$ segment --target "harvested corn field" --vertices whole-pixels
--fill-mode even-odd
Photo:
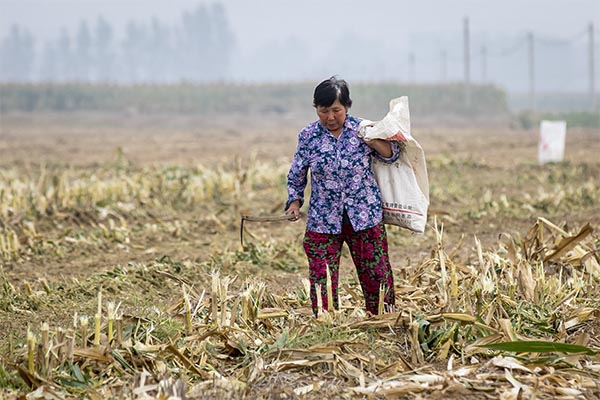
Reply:
[[[286,196],[285,178],[301,122],[289,120],[219,122],[194,118],[86,115],[3,115],[0,143],[0,385],[3,398],[53,399],[72,398],[196,399],[213,398],[285,399],[338,398],[486,398],[591,399],[600,397],[600,249],[599,132],[582,130],[568,131],[565,162],[537,165],[537,132],[480,127],[467,130],[415,127],[414,134],[426,151],[431,189],[431,205],[427,232],[421,236],[388,226],[397,310],[373,317],[364,314],[361,290],[348,253],[343,253],[339,311],[312,316],[306,288],[308,273],[302,246],[303,223],[246,221],[240,236],[241,215],[280,216]]]

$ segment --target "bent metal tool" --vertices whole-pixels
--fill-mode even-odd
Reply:
[[[294,221],[300,219],[292,214],[288,215],[270,216],[259,216],[247,215],[241,214],[240,235],[240,241],[243,248],[244,244],[243,241],[244,223],[245,221],[256,222],[273,222],[290,221]],[[299,216],[302,217],[302,214]]]

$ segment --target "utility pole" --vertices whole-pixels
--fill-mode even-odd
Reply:
[[[409,79],[412,84],[416,83],[415,82],[415,55],[412,51],[410,54],[409,52]]]
[[[481,56],[482,80],[483,83],[486,83],[487,79],[487,49],[485,45],[483,45],[481,49]]]
[[[465,17],[463,23],[463,29],[464,51],[464,68],[465,90],[465,105],[468,110],[471,106],[471,99],[470,76],[470,66],[469,33],[469,21],[468,17]]]
[[[590,100],[591,110],[593,113],[596,109],[595,77],[594,52],[594,24],[590,23],[588,28],[589,38],[589,82]]]
[[[440,70],[441,76],[441,80],[444,84],[447,80],[447,53],[444,49],[441,52],[441,72]]]
[[[529,76],[529,108],[531,112],[535,112],[535,86],[534,57],[534,36],[532,32],[528,32],[528,54]]]

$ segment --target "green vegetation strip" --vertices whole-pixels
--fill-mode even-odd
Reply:
[[[598,352],[588,347],[580,345],[547,341],[535,341],[516,341],[496,343],[487,344],[478,346],[481,347],[508,352],[527,353],[551,353],[555,352],[560,353],[578,353],[590,355],[596,355]]]
[[[314,83],[255,84],[211,84],[135,85],[130,86],[78,84],[0,84],[1,101],[0,112],[19,111],[31,112],[48,111],[78,111],[162,114],[173,113],[201,115],[228,114],[245,114],[258,115],[269,114],[302,113],[309,110],[313,93]],[[405,85],[388,83],[374,84],[352,84],[352,96],[356,99],[353,111],[358,115],[365,115],[379,118],[382,110],[386,110],[390,99],[401,96],[409,96],[412,112],[422,115],[458,115],[503,116],[508,114],[505,93],[494,86],[472,86],[471,91],[472,102],[468,107],[464,98],[466,91],[462,84],[436,85]]]

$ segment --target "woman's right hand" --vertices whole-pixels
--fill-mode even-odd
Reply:
[[[298,200],[294,200],[296,201],[291,202],[287,210],[286,211],[286,215],[294,215],[295,219],[292,221],[296,221],[300,219],[300,201]]]

